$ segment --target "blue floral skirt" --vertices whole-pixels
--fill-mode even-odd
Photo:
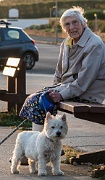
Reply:
[[[26,98],[26,99],[19,114],[19,116],[23,118],[31,121],[35,123],[36,124],[38,124],[43,125],[44,123],[44,122],[46,115],[47,111],[43,110],[40,105],[39,100],[40,96],[50,88],[46,88],[46,89],[41,91],[37,93],[32,94]],[[81,97],[76,97],[68,100],[76,102],[83,102],[81,103],[85,102],[85,103],[90,101],[83,99],[79,98]],[[57,113],[57,107],[55,103],[54,107],[48,110],[51,114],[55,116]]]
[[[44,125],[42,124],[44,124],[44,120],[47,112],[40,107],[39,100],[40,96],[44,93],[44,91],[40,91],[40,92],[32,94],[26,98],[26,99],[19,114],[19,116],[23,118],[31,121],[35,123],[36,124]],[[52,108],[49,110],[48,110],[51,114],[55,116],[57,113],[57,108],[55,104],[54,108]]]

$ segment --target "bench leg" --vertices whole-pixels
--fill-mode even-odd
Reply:
[[[86,113],[84,112],[80,112],[78,113],[74,113],[74,115],[77,119],[78,118],[89,121],[101,124],[105,124],[105,114],[103,113],[93,113],[89,112],[91,113],[87,112]]]
[[[94,152],[84,153],[82,154],[77,157],[74,157],[70,159],[70,164],[73,164],[75,162],[78,164],[86,163],[99,164],[105,164],[105,150],[101,150],[99,151]]]

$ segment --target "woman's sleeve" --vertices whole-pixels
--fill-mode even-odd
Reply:
[[[57,64],[56,67],[54,77],[54,85],[55,85],[61,82],[62,74],[62,60],[63,52],[64,42],[63,42],[60,47],[60,51]]]

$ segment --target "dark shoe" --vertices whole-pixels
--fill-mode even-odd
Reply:
[[[28,160],[24,155],[20,161],[20,165],[29,165],[28,162]]]
[[[65,153],[63,149],[61,151],[61,156],[65,155]]]
[[[10,164],[12,161],[12,156],[9,160]]]
[[[24,156],[23,156],[20,161],[20,165],[30,165],[28,163],[28,159]],[[9,160],[10,163],[12,163],[12,156]]]
[[[28,165],[28,161],[26,157],[24,156],[21,160],[21,165]],[[65,153],[63,149],[61,151],[61,156],[65,155]],[[10,158],[9,160],[10,164],[12,162],[12,158]]]

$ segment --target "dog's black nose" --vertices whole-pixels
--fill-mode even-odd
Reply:
[[[57,133],[56,133],[59,138],[61,134],[61,133],[59,130]]]

